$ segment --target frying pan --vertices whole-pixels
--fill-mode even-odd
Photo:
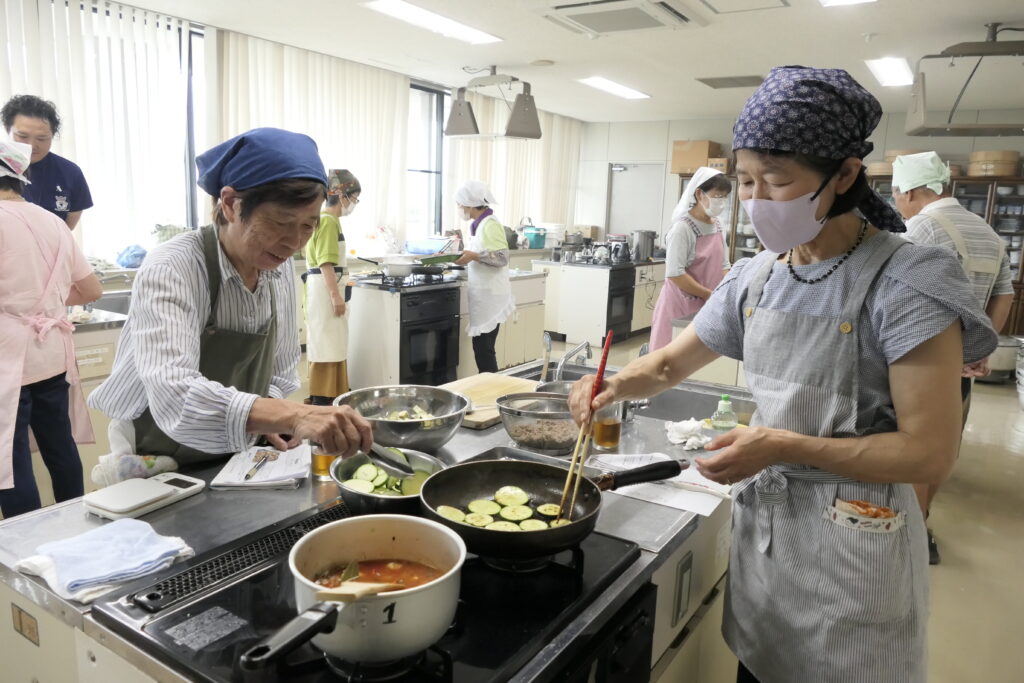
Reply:
[[[547,503],[559,504],[567,473],[565,469],[549,464],[509,460],[464,462],[435,473],[424,482],[420,494],[420,504],[425,517],[445,525],[461,536],[470,552],[486,557],[505,559],[527,559],[551,555],[578,545],[595,528],[601,503],[601,491],[676,476],[690,464],[686,461],[660,461],[643,467],[582,479],[570,524],[536,531],[512,532],[487,529],[449,520],[436,512],[438,506],[447,505],[466,510],[469,502],[478,499],[490,499],[501,486],[518,486],[531,496],[530,505],[534,507]]]

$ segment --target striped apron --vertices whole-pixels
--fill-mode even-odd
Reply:
[[[737,485],[733,509],[733,529],[723,634],[737,657],[763,683],[826,682],[923,683],[926,678],[927,558],[924,520],[910,484],[864,483],[807,466],[775,464]],[[822,437],[847,437],[895,430],[895,424],[858,425],[859,322],[866,297],[888,259],[905,241],[884,231],[860,247],[871,251],[837,319],[764,309],[758,305],[776,259],[767,257],[748,287],[742,311],[744,326],[744,373],[758,407],[751,423]],[[834,509],[835,499],[868,501],[897,510],[897,518],[883,528],[869,529]]]

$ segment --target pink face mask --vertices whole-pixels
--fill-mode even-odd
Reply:
[[[741,204],[752,222],[756,235],[768,250],[780,254],[814,239],[822,231],[825,219],[820,220],[815,217],[821,200],[820,193],[812,192],[791,200],[776,201],[763,199],[751,199],[741,200]]]

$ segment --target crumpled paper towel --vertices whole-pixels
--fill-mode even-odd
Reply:
[[[704,422],[693,417],[688,420],[677,422],[666,422],[667,439],[674,444],[682,444],[684,450],[699,450],[709,443],[713,439],[703,434]]]

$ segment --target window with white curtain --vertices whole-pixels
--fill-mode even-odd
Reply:
[[[407,135],[409,124],[410,78],[385,70],[228,31],[206,29],[208,60],[212,51],[210,40],[216,41],[217,67],[216,82],[206,81],[213,111],[220,112],[215,121],[208,121],[208,134],[221,140],[259,126],[273,126],[307,134],[317,142],[320,154],[327,168],[348,169],[359,179],[362,189],[357,210],[341,220],[350,254],[377,255],[401,248],[405,241],[407,160]]]
[[[489,184],[498,203],[494,208],[497,217],[506,226],[517,227],[523,218],[529,217],[534,224],[546,223],[571,227],[573,220],[583,123],[579,120],[538,110],[542,136],[539,140],[507,138],[500,135],[480,137],[444,137],[444,179],[442,193],[443,225],[465,227],[458,220],[453,196],[458,187],[468,180],[480,180]],[[476,93],[466,93],[466,99],[470,102],[482,133],[503,132],[510,112],[508,102]]]
[[[81,166],[93,195],[94,207],[85,211],[76,231],[87,254],[112,261],[123,248],[136,243],[148,248],[156,243],[154,229],[157,224],[187,224],[187,180],[186,174],[188,82],[187,57],[192,46],[187,21],[110,2],[52,2],[48,0],[0,0],[0,39],[6,43],[6,63],[0,66],[0,98],[4,101],[15,94],[33,94],[54,102],[63,121],[61,134],[55,139],[52,150]]]

